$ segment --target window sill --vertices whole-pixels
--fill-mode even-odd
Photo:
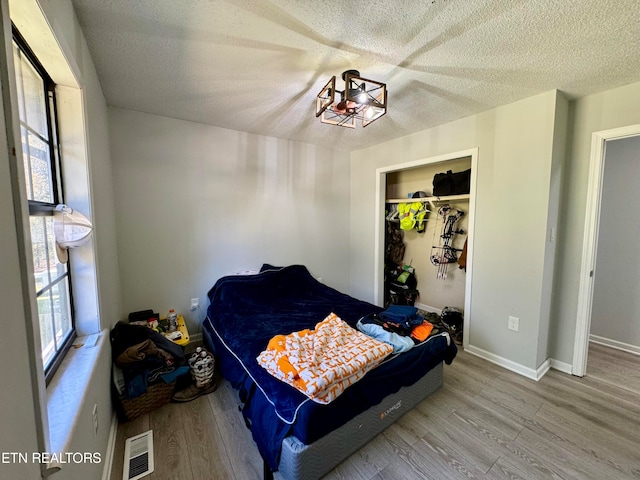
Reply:
[[[47,388],[47,401],[49,436],[49,451],[54,452],[66,452],[70,443],[75,427],[79,422],[83,404],[86,400],[89,390],[90,380],[95,373],[102,350],[109,347],[109,335],[107,329],[97,334],[97,340],[93,346],[92,335],[77,338]]]

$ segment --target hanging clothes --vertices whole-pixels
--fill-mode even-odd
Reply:
[[[398,265],[402,265],[405,252],[405,245],[403,241],[403,234],[399,227],[399,223],[388,221],[386,224],[386,237],[385,242],[386,246],[385,253],[385,264],[390,268]]]
[[[421,234],[425,229],[425,218],[428,211],[424,202],[412,202],[410,203],[401,203],[398,205],[398,209],[400,221],[400,228],[404,230],[411,230],[415,228]]]

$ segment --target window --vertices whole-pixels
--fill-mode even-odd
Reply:
[[[20,129],[24,166],[25,188],[29,205],[30,225],[35,285],[40,331],[41,352],[47,384],[75,337],[75,327],[72,315],[72,298],[68,264],[60,262],[57,257],[54,233],[54,212],[56,205],[63,202],[63,193],[61,179],[61,161],[59,153],[56,119],[55,85],[15,28],[13,30],[13,50],[19,108]]]

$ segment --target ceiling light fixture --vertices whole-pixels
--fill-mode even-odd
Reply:
[[[363,127],[365,127],[386,113],[387,101],[386,84],[363,78],[357,70],[347,70],[341,75],[346,85],[342,91],[336,90],[336,79],[334,75],[317,96],[316,103],[316,117],[320,117],[321,122],[355,129],[357,120],[361,121]]]

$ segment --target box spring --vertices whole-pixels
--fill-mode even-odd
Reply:
[[[373,406],[355,417],[347,423],[309,445],[305,445],[293,436],[286,437],[283,442],[277,478],[284,480],[308,480],[319,479],[387,428],[423,400],[441,387],[443,382],[443,363],[440,363],[413,385],[404,387],[397,392],[388,396],[378,405]]]

